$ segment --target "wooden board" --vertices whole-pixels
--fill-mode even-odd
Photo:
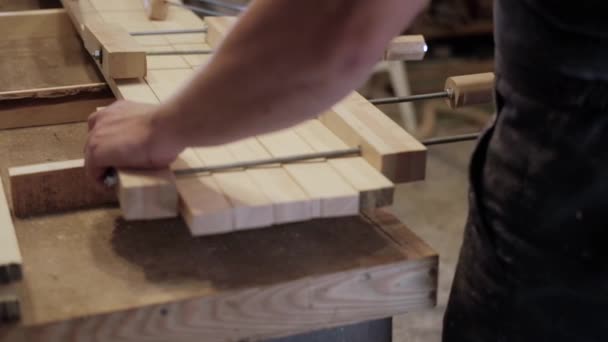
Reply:
[[[321,121],[340,138],[350,146],[361,146],[363,157],[373,166],[380,171],[393,182],[398,183],[424,180],[426,168],[426,148],[419,142],[358,93],[354,92],[334,106],[332,111],[328,111],[320,117]]]
[[[22,261],[21,253],[18,244],[6,196],[0,180],[0,285],[9,283],[20,280],[22,275],[21,267]]]
[[[124,222],[118,209],[100,209],[58,214],[14,221],[24,263],[24,282],[16,289],[22,300],[22,324],[0,325],[0,341],[51,341],[133,341],[141,339],[169,341],[213,341],[255,340],[292,334],[428,308],[434,305],[438,262],[436,254],[393,217],[380,213],[375,216],[317,220],[260,230],[193,239],[185,224],[177,219],[147,222]],[[6,182],[8,168],[44,160],[57,161],[81,157],[87,131],[86,123],[64,125],[0,131],[0,169]]]
[[[87,178],[84,168],[84,160],[78,159],[68,161],[48,163],[10,168],[9,172],[13,209],[14,214],[18,217],[25,217],[101,206],[116,203],[116,194],[110,189],[105,189],[94,184]]]

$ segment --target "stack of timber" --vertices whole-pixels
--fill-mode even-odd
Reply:
[[[391,205],[395,183],[424,179],[426,151],[422,145],[356,92],[319,117],[292,128],[216,147],[187,148],[169,169],[154,171],[118,170],[118,197],[124,217],[129,220],[153,219],[182,216],[194,235],[208,235],[312,219],[358,215],[361,210]],[[103,55],[98,66],[117,98],[156,104],[168,99],[201,65],[205,64],[209,56],[145,56],[146,51],[218,48],[236,19],[227,17],[208,17],[205,23],[188,10],[170,7],[166,21],[148,20],[142,1],[62,0],[90,53]],[[175,178],[171,170],[216,165],[334,150],[358,146],[362,149],[361,156],[299,163]],[[128,31],[172,29],[186,30],[207,28],[208,34],[159,35],[130,37]],[[121,69],[121,65],[138,65],[143,67]],[[25,195],[20,191],[13,191],[13,196]],[[20,171],[19,177],[28,176]]]

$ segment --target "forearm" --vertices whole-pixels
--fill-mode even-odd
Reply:
[[[282,0],[259,0],[254,3],[219,49],[209,64],[178,94],[165,104],[176,135],[188,146],[214,145],[287,127],[314,116],[325,110],[365,80],[372,67],[380,59],[387,42],[402,31],[424,4],[426,0],[310,0],[304,1]]]

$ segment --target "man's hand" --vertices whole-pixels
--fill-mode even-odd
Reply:
[[[119,101],[91,115],[88,122],[89,128],[89,134],[87,143],[85,147],[85,162],[87,173],[97,181],[102,182],[106,170],[111,167],[120,168],[152,169],[165,167],[172,162],[184,147],[170,122],[171,118],[163,107],[126,101]]]

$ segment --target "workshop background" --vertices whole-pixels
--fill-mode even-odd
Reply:
[[[463,142],[429,147],[426,181],[411,184],[399,185],[392,211],[409,227],[436,250],[440,256],[438,306],[433,309],[395,318],[394,341],[433,342],[441,340],[442,320],[459,252],[467,211],[468,163],[475,142]],[[404,75],[413,94],[432,92],[442,89],[445,79],[450,76],[493,71],[492,0],[433,0],[427,11],[420,16],[408,33],[424,34],[430,50],[423,62],[407,62]],[[397,105],[385,105],[380,108],[420,139],[480,131],[492,117],[494,108],[489,106],[450,110],[442,99],[415,103],[414,108]],[[360,91],[369,98],[376,98],[396,95],[394,83],[386,69],[380,68]],[[38,7],[60,7],[58,1],[50,0],[0,0],[0,11],[23,10]],[[404,122],[413,118],[414,124]],[[242,3],[247,1],[232,1]]]

